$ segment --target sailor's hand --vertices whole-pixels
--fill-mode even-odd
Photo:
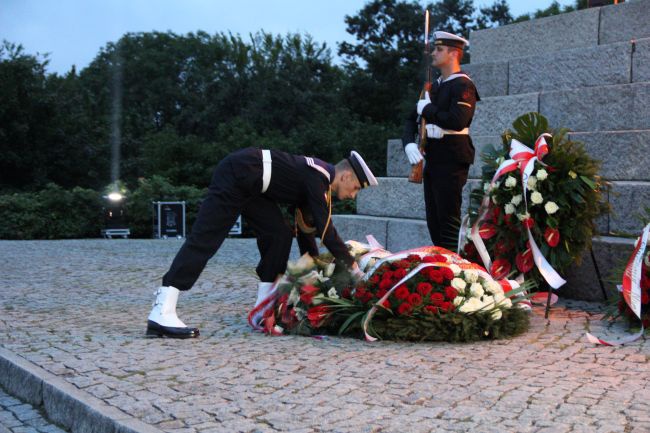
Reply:
[[[428,92],[426,90],[424,93],[424,98],[418,101],[417,106],[416,104],[417,115],[421,115],[425,107],[431,103],[431,100]]]
[[[410,164],[414,165],[420,162],[424,158],[420,151],[416,143],[409,143],[404,148],[405,152]]]
[[[350,272],[354,281],[357,282],[361,281],[365,276],[365,275],[361,270],[356,262],[355,262],[352,267],[351,266]]]

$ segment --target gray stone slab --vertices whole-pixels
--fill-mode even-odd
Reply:
[[[616,282],[612,280],[612,269],[618,266],[622,266],[633,250],[633,239],[609,237],[593,238],[592,243],[593,253],[602,278],[606,296],[610,299],[616,292]],[[568,283],[557,292],[559,296],[580,300],[599,301],[606,300],[598,278],[596,268],[590,252],[586,250],[580,262],[568,270],[565,276]]]
[[[648,168],[650,164],[650,130],[638,130],[636,131],[610,131],[586,133],[572,133],[568,135],[571,139],[583,142],[588,153],[596,159],[603,161],[600,174],[607,180],[650,180],[650,172]]]
[[[423,199],[423,188],[421,184],[410,183],[406,178],[378,178],[379,185],[378,186],[360,191],[357,197],[357,213],[361,215],[380,216],[387,216],[405,218],[418,218],[423,219],[425,215],[425,211]]]
[[[17,397],[23,401],[36,406],[42,405],[42,389],[43,383],[42,379],[36,376],[29,374],[23,363],[14,357],[2,356],[3,352],[0,352],[0,387],[6,390],[12,395]]]
[[[404,152],[401,139],[389,139],[387,145],[387,177],[408,177],[411,170],[411,166],[408,161]]]
[[[547,92],[540,93],[540,112],[547,117],[551,125],[555,127],[565,127],[577,132],[650,129],[650,83],[634,83],[630,84]]]
[[[539,111],[539,93],[529,93],[516,95],[491,97],[483,98],[477,105],[475,114],[470,129],[471,136],[488,135],[499,135],[503,133],[506,128],[511,128],[513,121],[521,115],[533,111]]]
[[[508,84],[508,78],[509,74],[508,67],[508,62],[493,62],[489,63],[474,63],[463,65],[463,70],[469,74],[475,84],[481,98],[506,95],[509,93]]]
[[[650,0],[639,0],[635,1],[630,1],[616,5],[612,5],[600,8],[600,27],[599,36],[600,44],[606,44],[614,42],[650,37],[650,27],[648,24],[650,21]]]
[[[426,221],[420,220],[394,219],[388,220],[388,237],[387,246],[390,251],[401,251],[422,246],[431,245],[431,240],[427,226]]]
[[[340,237],[344,240],[356,240],[365,243],[367,235],[373,235],[378,242],[385,246],[387,242],[387,229],[388,223],[385,217],[374,217],[363,215],[332,215],[332,221]]]
[[[650,37],[645,39],[637,40],[635,43],[635,49],[632,55],[632,82],[646,82],[650,81]]]
[[[475,163],[470,166],[469,177],[473,179],[480,179],[482,176],[482,171],[483,163],[481,157],[483,151],[490,146],[498,148],[501,144],[502,141],[501,136],[495,135],[478,135],[476,136],[472,136],[472,140],[475,148],[476,154],[474,162]]]
[[[553,52],[566,49],[598,45],[599,14],[600,12],[597,8],[593,8],[509,25],[491,29],[475,31],[470,33],[470,50],[473,63],[483,63],[501,61],[514,58]]]
[[[617,84],[628,84],[631,80],[631,67],[632,45],[629,41],[604,46],[584,47],[515,59],[510,60],[509,83],[509,93],[514,94],[567,89]]]
[[[641,218],[645,213],[644,211],[645,207],[650,206],[650,182],[629,181],[614,181],[612,184],[612,191],[609,199],[612,206],[613,212],[609,220],[609,228],[611,233],[620,233],[632,235],[638,235],[643,227]]]

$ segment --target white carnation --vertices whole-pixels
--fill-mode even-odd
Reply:
[[[287,269],[289,273],[294,274],[301,274],[305,272],[305,271],[314,267],[315,263],[312,257],[307,253],[303,254],[297,261],[289,261],[287,264]]]
[[[513,196],[510,201],[514,206],[518,206],[521,202],[522,200],[522,195],[520,194],[516,194],[518,195]]]
[[[339,297],[335,288],[333,287],[332,287],[328,290],[327,295],[328,297],[334,299],[339,299]]]
[[[509,188],[515,187],[517,183],[515,178],[511,176],[509,176],[506,178],[505,185],[508,189]]]
[[[450,263],[449,268],[453,272],[455,276],[458,276],[460,274],[461,270],[460,266],[459,266],[455,264],[451,264]]]
[[[527,182],[528,188],[532,190],[536,189],[537,182],[537,178],[533,176],[532,176],[528,178]]]
[[[549,201],[544,206],[545,209],[548,214],[553,214],[559,210],[559,208],[557,204],[555,202]]]
[[[501,306],[509,308],[512,306],[512,302],[510,298],[506,297],[502,294],[495,294],[494,296],[494,300],[498,306]]]
[[[533,204],[540,204],[543,202],[543,198],[542,194],[537,191],[534,191],[531,195],[531,200]]]
[[[496,320],[500,320],[502,317],[502,313],[500,309],[495,309],[491,314],[491,318],[496,321]]]
[[[459,311],[465,313],[469,313],[474,312],[483,308],[483,303],[477,298],[469,298],[464,304],[460,306]]]
[[[547,171],[543,169],[539,169],[536,174],[536,178],[540,181],[541,181],[545,180],[548,176],[548,172]]]
[[[528,213],[524,213],[526,214],[517,214],[517,218],[521,221],[524,221],[530,218],[530,214]]]
[[[492,296],[486,295],[481,298],[481,299],[484,305],[486,306],[490,306],[494,304],[495,304],[495,300]]]
[[[488,292],[492,293],[494,295],[503,295],[504,293],[502,286],[497,282],[495,281],[488,281],[486,284],[486,288]]]
[[[458,306],[462,304],[465,300],[465,297],[461,296],[456,296],[453,301],[454,306]]]
[[[504,208],[505,214],[509,215],[515,213],[516,209],[514,205],[510,203],[509,203],[504,206]]]
[[[457,289],[458,290],[463,290],[465,289],[467,285],[465,281],[463,279],[459,278],[454,278],[451,282],[451,286]]]
[[[484,295],[484,290],[481,284],[477,283],[472,283],[470,286],[470,293],[471,293],[473,297],[475,297],[479,298]]]
[[[466,281],[470,283],[476,283],[478,280],[478,272],[477,272],[473,270],[464,270],[463,272],[465,281]]]

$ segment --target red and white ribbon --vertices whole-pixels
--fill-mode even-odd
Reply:
[[[631,256],[625,269],[620,289],[623,295],[624,300],[637,317],[641,320],[641,289],[640,285],[642,270],[643,259],[650,234],[650,223],[644,229],[640,237],[637,241],[636,246]],[[602,345],[611,346],[621,345],[635,341],[642,336],[644,332],[644,328],[642,323],[640,331],[632,335],[616,340],[607,341],[600,339],[589,333],[586,333],[586,337],[589,342]]]
[[[526,194],[528,179],[534,169],[535,160],[543,164],[542,159],[549,151],[546,137],[552,137],[547,132],[536,138],[534,151],[515,139],[511,140],[509,155],[511,159],[502,162],[495,173],[485,194],[480,208],[479,215],[471,230],[472,239],[485,266],[489,270],[492,264],[491,259],[479,232],[479,225],[489,211],[490,203],[489,194],[499,178],[505,174],[520,169],[521,175],[525,212],[528,213]],[[526,227],[534,261],[540,273],[552,288],[557,289],[567,282],[556,272],[540,251],[528,227]]]
[[[272,287],[267,297],[250,311],[248,315],[248,323],[256,331],[264,332],[266,328],[263,318],[269,309],[273,308],[278,297],[277,290],[278,284],[280,280],[277,280]]]

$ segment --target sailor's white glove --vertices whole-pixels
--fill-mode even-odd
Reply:
[[[357,263],[355,262],[351,268],[350,270],[352,277],[356,283],[362,280],[365,276],[364,272],[360,269]]]
[[[423,110],[427,105],[431,103],[430,96],[429,98],[429,94],[426,90],[424,93],[424,98],[418,101],[417,106],[416,104],[417,114],[421,115]]]
[[[442,138],[444,135],[443,129],[434,124],[426,124],[427,137],[431,138],[438,139]]]
[[[414,165],[420,162],[424,158],[420,151],[416,143],[409,143],[404,148],[405,152],[410,164]]]

